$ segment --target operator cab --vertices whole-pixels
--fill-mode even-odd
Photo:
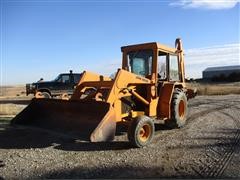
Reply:
[[[147,43],[143,44],[121,47],[123,54],[123,59],[122,68],[128,71],[138,75],[142,76],[151,80],[156,79],[160,83],[164,81],[182,82],[181,77],[182,76],[181,72],[180,57],[179,53],[177,49],[168,47],[157,43]]]

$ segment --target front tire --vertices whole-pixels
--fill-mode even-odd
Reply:
[[[146,116],[140,116],[136,118],[131,122],[131,123],[128,130],[128,138],[130,142],[134,147],[138,147],[138,148],[149,145],[151,142],[153,138],[155,129],[153,120],[150,118]]]
[[[61,99],[64,100],[69,100],[70,97],[69,97],[68,93],[64,93],[61,95]]]

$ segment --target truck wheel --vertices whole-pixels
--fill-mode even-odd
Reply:
[[[152,141],[154,134],[155,129],[153,120],[150,118],[146,116],[139,116],[132,121],[128,129],[128,138],[130,142],[134,147],[138,147],[139,148],[148,145]]]
[[[88,88],[90,89],[86,89],[84,92],[85,95],[89,95],[96,92],[96,89],[94,88]]]
[[[179,128],[183,127],[186,123],[187,116],[188,110],[187,98],[185,93],[181,90],[179,89],[175,89],[173,95],[171,107],[172,118],[169,122],[168,125],[172,128]]]
[[[69,95],[67,93],[63,93],[61,96],[61,99],[64,100],[69,100]]]
[[[52,97],[51,96],[48,92],[38,92],[35,94],[35,98],[44,98],[48,99]]]
[[[51,98],[51,95],[47,92],[42,92],[43,97],[47,99]]]

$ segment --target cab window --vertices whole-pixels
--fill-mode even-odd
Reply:
[[[164,53],[160,51],[158,54],[158,79],[161,80],[165,80],[167,77],[167,62],[168,54]]]
[[[69,75],[62,75],[62,83],[70,83],[70,80]]]
[[[129,71],[138,75],[144,76],[151,75],[152,73],[152,67],[153,55],[153,51],[151,50],[141,50],[137,51],[133,51],[128,53],[127,55],[129,67]]]
[[[179,81],[180,79],[179,74],[179,70],[178,59],[177,55],[170,55],[169,66],[170,73],[169,76],[171,81]]]
[[[78,83],[80,79],[81,76],[76,74],[75,76],[74,74],[74,83]]]

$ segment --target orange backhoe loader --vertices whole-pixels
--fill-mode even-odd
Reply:
[[[122,52],[122,68],[117,71],[114,79],[89,72],[84,71],[82,76],[71,98],[67,100],[55,99],[34,98],[29,105],[12,120],[12,124],[18,124],[35,126],[69,133],[73,133],[86,140],[90,140],[92,142],[111,141],[115,138],[116,126],[122,123],[128,125],[128,138],[132,145],[136,147],[142,147],[149,144],[153,137],[155,129],[154,123],[163,122],[175,128],[181,128],[186,122],[188,107],[188,99],[195,97],[195,91],[186,87],[185,83],[184,60],[182,44],[180,39],[176,39],[175,48],[171,48],[155,42],[135,45],[125,46],[121,48]],[[90,93],[86,96],[85,92],[91,89]]]

